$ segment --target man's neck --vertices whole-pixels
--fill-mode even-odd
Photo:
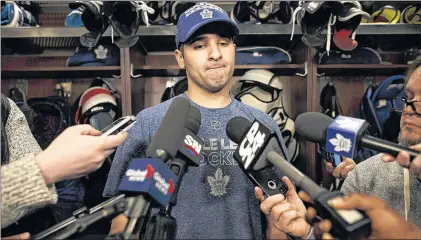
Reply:
[[[211,93],[204,90],[196,86],[189,86],[187,92],[188,97],[194,102],[200,106],[207,108],[212,108],[216,109],[219,108],[223,108],[227,106],[231,103],[231,100],[228,87],[226,87],[220,91],[216,93]]]

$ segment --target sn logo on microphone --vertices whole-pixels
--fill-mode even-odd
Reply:
[[[184,140],[184,145],[193,155],[198,156],[199,156],[200,153],[202,148],[202,145],[197,142],[192,136],[188,135],[187,134]]]
[[[264,143],[266,136],[266,134],[258,130],[260,126],[259,122],[255,121],[252,125],[241,144],[239,147],[239,151],[238,152],[244,164],[244,169],[248,169],[248,168],[252,162],[252,161],[255,157],[255,155],[258,150]]]

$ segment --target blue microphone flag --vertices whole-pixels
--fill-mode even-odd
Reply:
[[[167,205],[174,191],[175,184],[177,183],[177,177],[162,160],[153,158],[136,158],[131,161],[123,178],[119,187],[119,191],[124,191],[140,193],[145,193],[164,206]]]

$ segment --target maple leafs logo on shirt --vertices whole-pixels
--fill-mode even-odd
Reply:
[[[226,187],[230,179],[231,178],[227,175],[224,176],[222,171],[219,167],[213,176],[208,176],[207,179],[209,184],[211,188],[211,190],[210,194],[217,197],[220,197],[226,194]]]

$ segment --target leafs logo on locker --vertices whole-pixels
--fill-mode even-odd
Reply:
[[[244,164],[244,169],[248,169],[250,165],[255,157],[255,155],[259,148],[263,145],[266,135],[266,134],[259,131],[259,126],[260,126],[258,122],[254,122],[253,124],[246,135],[246,138],[244,139],[239,147],[239,154],[241,157]]]
[[[184,145],[191,154],[195,156],[199,156],[200,153],[202,148],[202,144],[201,146],[192,136],[188,135],[187,134],[184,140]]]

